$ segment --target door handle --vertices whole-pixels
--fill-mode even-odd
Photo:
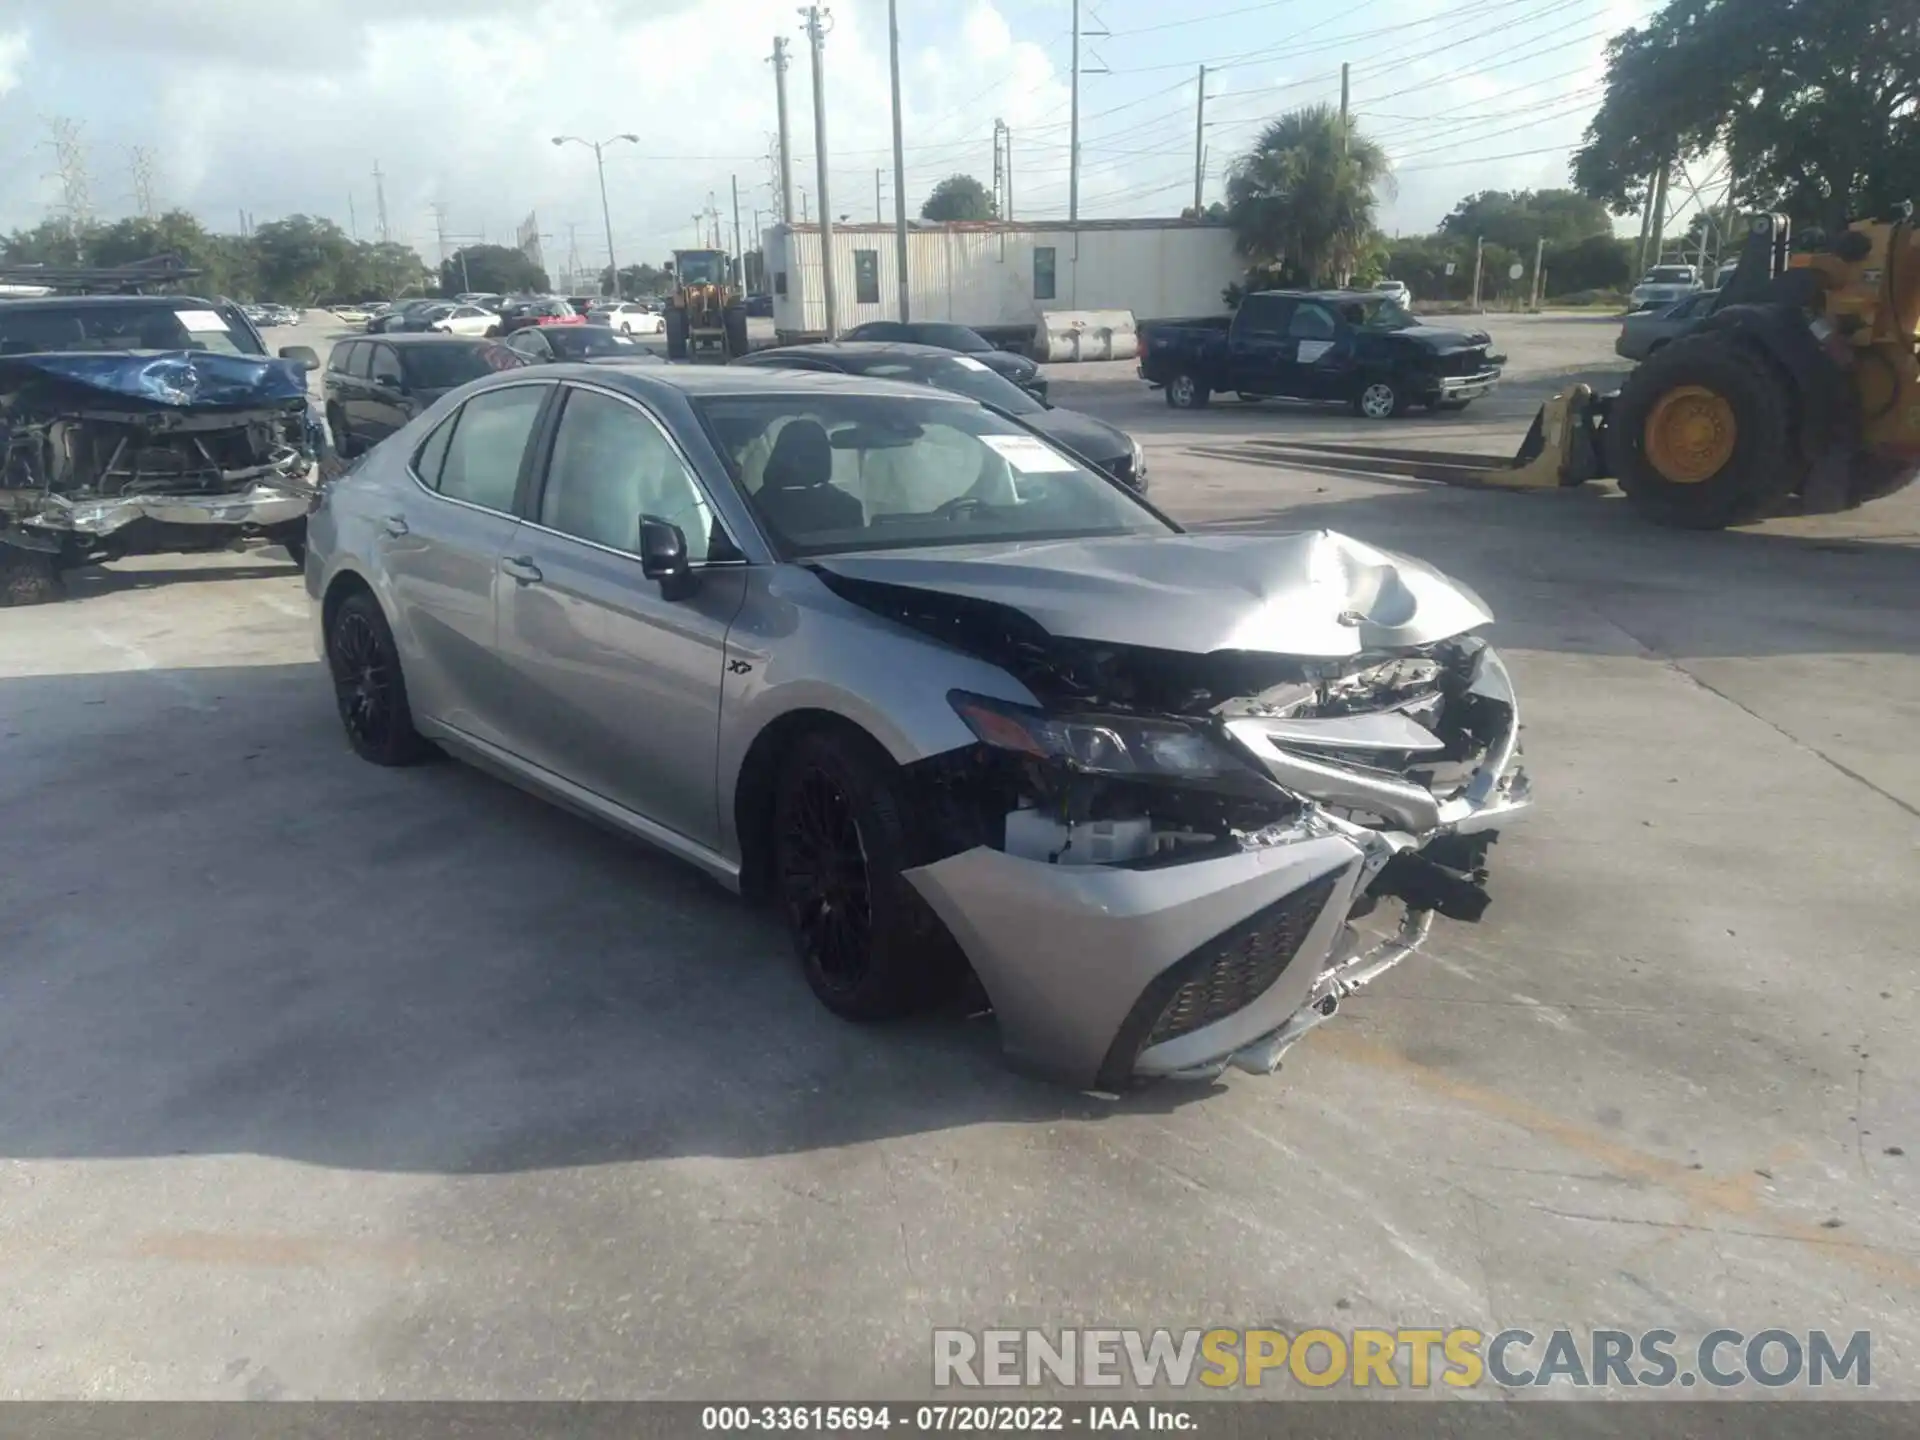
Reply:
[[[385,530],[389,535],[397,538],[405,536],[411,532],[405,516],[401,514],[393,514],[385,517],[383,522]]]
[[[530,557],[506,557],[500,562],[502,571],[513,578],[521,585],[536,583],[543,579],[543,573]]]

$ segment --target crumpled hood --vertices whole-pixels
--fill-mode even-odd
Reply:
[[[814,567],[853,580],[909,587],[998,603],[1016,609],[1057,637],[1195,653],[1240,650],[1330,660],[1378,650],[1428,645],[1490,623],[1493,614],[1473,591],[1420,561],[1323,530],[1263,536],[1190,534],[943,547],[820,558]]]
[[[10,389],[35,380],[84,394],[138,402],[142,405],[189,409],[206,408],[278,407],[307,397],[306,373],[294,362],[261,356],[236,355],[200,350],[175,351],[41,352],[0,358],[0,388]]]

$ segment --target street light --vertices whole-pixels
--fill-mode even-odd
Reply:
[[[595,155],[609,256],[609,267],[612,279],[612,293],[615,298],[622,298],[619,271],[614,253],[613,238],[604,172],[603,148],[619,141],[638,143],[639,137],[632,133],[622,133],[602,141],[589,141],[575,136],[555,136],[551,143],[557,147],[572,142],[591,149]]]

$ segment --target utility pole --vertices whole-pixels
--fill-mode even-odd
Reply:
[[[811,52],[816,158],[816,178],[821,207],[819,238],[825,308],[825,338],[831,342],[837,335],[837,301],[832,243],[833,220],[829,194],[827,129],[823,69],[823,48],[825,36],[831,28],[831,14],[816,5],[805,10]]]
[[[1002,134],[1005,126],[1000,119],[996,118],[993,125],[992,192],[994,211],[996,215],[1003,214],[1004,208],[1005,175],[1003,161]]]
[[[1471,305],[1473,310],[1478,312],[1480,308],[1484,254],[1484,238],[1476,238],[1476,243]]]
[[[131,174],[135,209],[141,217],[150,220],[156,217],[158,208],[155,193],[155,165],[153,152],[146,147],[136,146],[129,149],[129,166]]]
[[[1350,64],[1343,62],[1341,69],[1340,114],[1340,152],[1343,158],[1347,155],[1350,114]]]
[[[874,173],[875,195],[875,208],[876,224],[883,223],[882,175],[883,171],[881,167],[876,167]]]
[[[1069,225],[1077,223],[1079,188],[1079,89],[1080,67],[1080,0],[1072,0],[1072,22],[1070,68],[1069,214]]]
[[[745,264],[745,255],[742,242],[737,174],[731,176],[734,249],[737,287],[744,293],[746,289]]]
[[[896,261],[899,321],[909,321],[909,262],[903,151],[897,0],[889,0],[889,36],[895,217]]]
[[[1006,176],[1006,213],[1004,218],[1009,221],[1014,220],[1014,196],[1011,128],[1003,125],[1003,143],[1005,154]]]
[[[1206,66],[1199,66],[1196,113],[1194,192],[1193,208],[1195,221],[1203,219],[1204,163],[1204,144],[1206,85]]]
[[[799,186],[799,192],[801,201],[800,208],[802,224],[810,223],[808,193],[805,186]]]
[[[447,242],[445,230],[445,221],[446,207],[444,203],[435,201],[430,208],[434,216],[439,260],[443,266],[448,257]]]
[[[639,143],[639,135],[632,133],[621,133],[603,140],[591,141],[574,136],[564,135],[553,137],[551,142],[557,149],[570,142],[591,150],[595,156],[608,256],[608,269],[611,281],[611,294],[617,299],[622,297],[620,271],[616,260],[604,170],[604,150],[619,142]]]
[[[1638,247],[1638,270],[1643,274],[1648,269],[1647,260],[1648,239],[1651,231],[1655,197],[1658,187],[1658,175],[1648,177],[1646,202],[1643,208],[1641,229]]]
[[[377,160],[372,173],[376,184],[376,199],[378,231],[381,243],[387,243],[391,240],[388,215],[384,192],[384,177]]]
[[[1659,173],[1654,197],[1648,247],[1649,257],[1642,269],[1657,265],[1661,262],[1669,191],[1671,162],[1663,164]]]
[[[778,129],[779,219],[790,226],[794,217],[792,160],[786,78],[789,63],[787,53],[788,39],[776,35],[772,60],[775,73]]]
[[[1543,295],[1543,279],[1544,237],[1537,237],[1536,254],[1533,272],[1532,301],[1531,308],[1537,311],[1541,306]]]
[[[349,204],[350,238],[357,242],[357,216],[353,197],[350,191],[348,197]]]

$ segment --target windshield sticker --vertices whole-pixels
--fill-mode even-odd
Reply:
[[[997,453],[1015,470],[1024,474],[1061,473],[1074,471],[1077,467],[1074,462],[1050,448],[1036,438],[1030,436],[986,435],[979,438]]]
[[[229,328],[217,313],[207,310],[176,310],[175,315],[181,324],[189,333],[224,332]]]
[[[1309,364],[1315,363],[1334,347],[1334,342],[1325,340],[1303,340],[1299,342],[1298,359],[1300,363]]]
[[[970,357],[962,355],[954,357],[955,364],[978,371],[986,371],[990,367]]]

